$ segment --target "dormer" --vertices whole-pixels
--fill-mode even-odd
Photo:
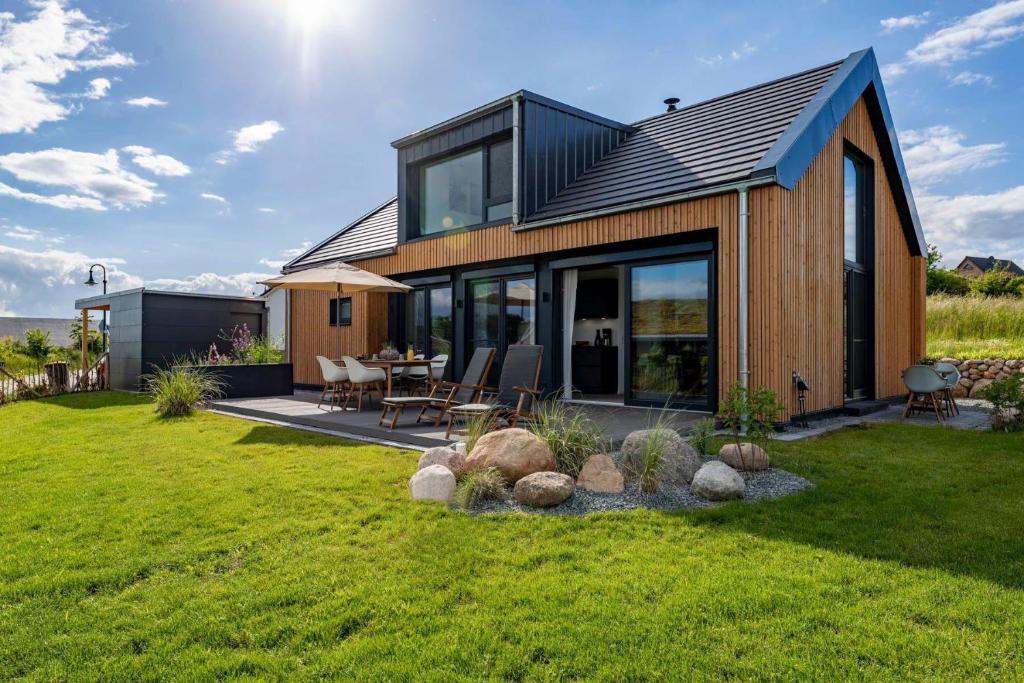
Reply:
[[[398,152],[398,240],[402,242],[459,231],[504,224],[520,224],[537,212],[577,178],[625,140],[634,128],[525,91],[518,92],[391,143]]]

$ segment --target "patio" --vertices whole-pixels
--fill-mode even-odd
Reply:
[[[229,399],[214,401],[211,407],[221,412],[276,422],[288,423],[341,435],[417,448],[428,448],[449,443],[444,437],[446,420],[439,428],[427,423],[415,423],[416,410],[407,410],[394,431],[377,425],[380,412],[379,401],[374,402],[374,408],[366,408],[361,412],[336,410],[330,411],[326,405],[318,408],[319,392],[297,390],[294,395],[265,398]],[[615,446],[619,445],[631,431],[645,428],[654,420],[649,409],[609,405],[573,404],[581,410],[611,438]],[[684,430],[704,414],[699,413],[672,411],[677,429]]]

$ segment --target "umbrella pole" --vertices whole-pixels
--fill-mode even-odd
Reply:
[[[341,328],[340,305],[340,295],[341,291],[340,287],[340,283],[336,283],[336,296],[335,300],[336,310],[336,351],[335,356],[340,361],[342,357],[341,354]]]

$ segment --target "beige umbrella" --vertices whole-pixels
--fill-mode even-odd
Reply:
[[[272,288],[300,290],[331,291],[336,293],[336,318],[340,323],[340,295],[364,292],[390,292],[405,293],[413,288],[401,283],[342,262],[335,262],[330,264],[295,272],[269,279],[260,283]],[[341,358],[341,324],[336,326],[336,356]]]

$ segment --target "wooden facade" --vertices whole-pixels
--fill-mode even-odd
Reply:
[[[874,161],[876,394],[882,398],[902,392],[901,370],[924,355],[924,258],[912,256],[902,229],[864,99],[859,100],[792,192],[774,184],[750,189],[750,384],[770,387],[795,411],[797,405],[790,375],[795,369],[811,382],[808,410],[821,410],[843,405],[843,149],[849,142]],[[394,254],[352,261],[354,265],[382,275],[394,276],[698,231],[715,235],[718,282],[717,321],[719,396],[738,378],[738,194],[731,192],[679,203],[517,232],[507,224],[399,244]],[[298,384],[319,384],[320,378],[314,355],[334,355],[334,329],[328,326],[328,293],[294,292],[291,298],[291,352]],[[352,325],[342,330],[346,354],[376,351],[387,338],[387,302],[383,295],[355,296]]]

